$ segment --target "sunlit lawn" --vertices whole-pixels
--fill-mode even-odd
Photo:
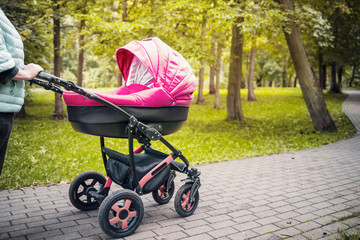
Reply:
[[[244,122],[226,121],[226,94],[221,94],[221,102],[222,106],[220,110],[213,110],[214,96],[205,95],[206,105],[191,105],[189,119],[182,129],[176,133],[166,137],[175,147],[179,148],[188,159],[194,164],[198,164],[244,158],[260,155],[292,151],[300,149],[317,147],[326,144],[348,137],[356,132],[342,110],[343,95],[327,95],[326,100],[329,110],[339,129],[337,132],[323,133],[314,130],[300,90],[296,88],[257,88],[255,92],[258,102],[246,102],[246,90],[242,91],[242,107],[246,118]],[[78,174],[87,170],[93,170],[105,173],[101,157],[99,142],[99,137],[79,133],[74,131],[69,122],[51,120],[51,115],[53,111],[53,92],[38,89],[32,90],[33,96],[32,101],[27,108],[28,117],[21,119],[16,119],[8,148],[5,165],[0,180],[0,189],[15,188],[32,185],[54,183],[65,181],[70,181]],[[127,152],[127,139],[108,139],[106,142],[107,146],[121,152]],[[170,153],[158,143],[152,145],[157,149]]]

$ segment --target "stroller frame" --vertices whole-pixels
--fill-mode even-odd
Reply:
[[[100,186],[98,190],[94,186],[86,187],[86,192],[87,202],[92,207],[84,207],[77,203],[77,188],[73,186],[75,179],[70,187],[69,195],[73,205],[81,210],[93,210],[100,206],[99,217],[99,223],[103,231],[107,234],[113,237],[124,237],[132,234],[138,227],[141,223],[143,215],[143,205],[141,199],[137,196],[144,194],[143,189],[144,185],[155,176],[170,165],[171,173],[165,184],[161,186],[161,191],[166,193],[167,199],[158,201],[153,194],[155,201],[161,204],[166,203],[170,200],[174,191],[174,187],[173,182],[176,175],[175,171],[186,174],[187,178],[183,180],[185,183],[179,190],[175,199],[175,208],[179,215],[186,217],[191,215],[196,209],[199,199],[199,195],[198,191],[201,185],[199,176],[201,172],[194,168],[189,168],[189,162],[185,156],[165,139],[160,132],[154,128],[139,121],[120,107],[102,98],[97,95],[86,91],[73,83],[47,73],[42,72],[30,82],[41,86],[46,89],[62,94],[63,90],[54,84],[61,86],[65,89],[82,95],[86,98],[96,101],[117,112],[129,120],[127,127],[130,166],[133,177],[133,181],[135,185],[135,189],[123,190],[113,194],[110,200],[108,196],[113,180],[108,176],[105,183],[100,176],[96,176]],[[167,147],[172,153],[155,166],[140,179],[137,174],[134,154],[140,153],[147,149],[151,148],[151,141],[159,141]],[[108,158],[105,149],[106,149],[104,136],[100,136],[100,143],[103,162],[106,169]],[[76,178],[81,178],[82,186],[86,178],[82,175],[93,176],[95,172],[91,171],[86,175],[87,171]],[[142,145],[134,151],[134,138]],[[116,202],[122,200],[123,204],[121,207],[114,204]],[[109,221],[109,215],[110,211],[115,217]],[[116,227],[111,221],[115,222],[114,219],[119,220]],[[174,160],[179,158],[183,163]],[[167,193],[172,190],[171,196]],[[128,223],[129,218],[134,218]],[[96,204],[91,200],[95,199]]]

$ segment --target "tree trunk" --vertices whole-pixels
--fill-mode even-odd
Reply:
[[[243,17],[238,17],[232,25],[232,37],[231,44],[230,63],[227,98],[227,119],[242,120],[244,119],[241,103],[241,98],[240,91],[242,75],[242,62],[243,40],[243,36],[238,25],[244,21]]]
[[[357,66],[355,63],[353,66],[352,74],[351,78],[349,82],[349,86],[352,87],[352,84],[355,78],[355,75]]]
[[[286,79],[287,73],[287,57],[285,54],[284,59],[284,63],[282,77],[282,87],[287,87],[287,77]]]
[[[214,94],[215,92],[215,71],[216,67],[214,65],[216,64],[211,63],[210,66],[210,81],[209,90],[209,94]],[[214,56],[215,56],[216,41],[215,40],[213,36],[213,40],[211,46],[211,55]]]
[[[82,35],[82,30],[84,29],[85,25],[85,21],[86,20],[82,19],[78,28],[79,35],[78,44],[78,56],[77,77],[77,85],[81,87],[83,86],[83,75],[84,57],[84,53],[85,40],[84,42],[85,37],[83,33]]]
[[[293,75],[291,74],[288,78],[287,87],[291,87],[292,85],[292,79]]]
[[[122,16],[122,20],[123,22],[127,22],[128,11],[128,7],[127,0],[123,0],[122,5],[122,9],[123,11]]]
[[[285,36],[288,46],[295,68],[299,81],[305,102],[306,104],[315,129],[323,131],[333,131],[337,129],[329,113],[324,100],[323,95],[309,60],[304,47],[299,30],[296,26],[291,20],[293,16],[289,14],[290,21],[287,22],[288,26],[291,31],[291,33],[284,31]],[[279,0],[279,2],[289,10],[294,11],[294,6],[292,0]]]
[[[203,59],[201,62],[201,67],[199,71],[199,83],[198,92],[198,96],[196,104],[204,104],[205,102],[204,96],[203,94],[204,78],[204,69],[205,71],[204,66],[205,62]]]
[[[320,85],[321,89],[325,89],[326,86],[325,85],[324,79],[323,64],[323,55],[321,47],[319,47],[319,61],[318,65],[319,71],[319,77]]]
[[[250,62],[249,75],[247,80],[248,92],[248,101],[257,101],[254,91],[254,81],[253,83],[255,68],[256,51],[256,47],[254,43],[253,43],[251,48],[250,57]]]
[[[205,102],[204,96],[203,93],[204,80],[205,64],[205,60],[203,59],[200,60],[201,66],[201,67],[199,71],[199,83],[198,94],[198,98],[196,104],[204,104]],[[201,32],[201,36],[205,36],[206,30],[206,24],[204,23],[203,22]],[[202,48],[205,48],[203,43],[202,45],[201,43]]]
[[[324,63],[321,68],[323,69],[321,71],[322,75],[320,81],[322,89],[326,89],[326,85],[327,73],[327,67]]]
[[[340,89],[341,92],[342,80],[343,70],[343,66],[341,66],[338,71],[338,85]]]
[[[53,25],[54,35],[53,41],[54,47],[54,75],[58,77],[60,77],[61,73],[61,52],[60,31],[60,7],[56,0],[54,1],[53,2],[53,19],[54,27]],[[53,115],[54,119],[59,119],[61,120],[65,118],[65,113],[61,94],[57,93],[55,93],[55,109]]]
[[[297,86],[297,82],[298,78],[296,74],[294,81],[294,83],[293,87],[296,88]]]
[[[333,62],[331,65],[331,82],[330,89],[329,91],[333,93],[340,93],[341,91],[339,86],[337,82],[337,77],[336,62]]]
[[[117,83],[118,87],[121,87],[123,84],[122,78],[122,74],[120,72],[116,72],[116,77],[117,81],[118,85]]]
[[[215,101],[214,108],[216,109],[220,109],[221,104],[220,103],[220,86],[221,76],[222,58],[222,45],[219,41],[217,44],[217,58],[215,67],[216,69],[216,76],[215,95]]]

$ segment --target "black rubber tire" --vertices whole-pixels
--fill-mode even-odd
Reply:
[[[188,193],[189,195],[190,189],[191,191],[192,184],[184,184],[177,192],[175,196],[174,204],[176,212],[181,216],[186,217],[192,215],[195,210],[196,210],[199,200],[199,192],[196,193],[194,197],[194,200],[190,206],[187,204],[184,206],[181,205],[187,200],[185,198]],[[190,207],[189,209],[187,208]]]
[[[128,236],[134,233],[141,223],[144,215],[144,208],[143,203],[141,199],[137,194],[132,191],[128,190],[120,190],[115,192],[104,200],[100,207],[98,217],[100,226],[104,233],[112,237],[116,238],[120,238]],[[125,225],[125,229],[123,229],[123,220]],[[135,214],[135,217],[130,215]],[[113,224],[109,222],[114,221]],[[127,204],[128,200],[130,203]]]
[[[88,198],[87,191],[91,188],[96,191],[98,191],[100,187],[99,184],[104,185],[107,179],[101,174],[97,172],[93,171],[88,171],[82,173],[75,177],[70,186],[69,191],[69,198],[73,206],[83,211],[89,211],[97,209],[100,205],[95,198]],[[92,180],[90,184],[87,183]]]
[[[160,188],[163,188],[165,184],[159,187],[159,189],[152,192],[153,199],[159,204],[164,204],[168,203],[171,199],[173,195],[175,190],[175,185],[173,180],[172,183],[170,185],[169,191],[167,192],[168,196],[164,196],[162,193],[162,189]],[[160,195],[161,193],[161,197]]]

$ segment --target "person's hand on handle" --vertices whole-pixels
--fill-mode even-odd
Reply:
[[[24,69],[19,69],[19,72],[15,75],[13,79],[16,80],[31,80],[35,78],[38,74],[40,72],[44,71],[44,69],[40,66],[36,64],[32,63],[25,65]]]

